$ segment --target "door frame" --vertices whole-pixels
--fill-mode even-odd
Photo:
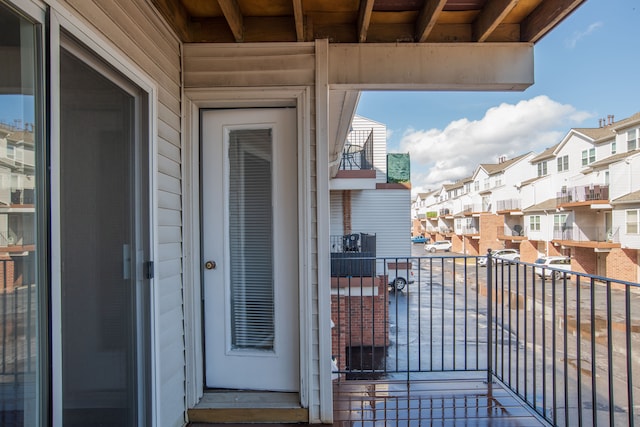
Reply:
[[[146,238],[143,243],[149,252],[145,259],[154,262],[158,244],[155,231],[158,227],[156,211],[157,177],[157,118],[158,88],[151,77],[114,47],[103,35],[99,34],[59,3],[50,7],[48,31],[49,40],[44,49],[50,51],[50,63],[45,65],[44,72],[50,76],[49,94],[52,106],[48,114],[51,123],[50,138],[50,224],[51,335],[51,425],[62,425],[62,353],[61,273],[62,269],[60,253],[61,231],[60,227],[61,213],[60,160],[61,148],[59,103],[60,99],[60,55],[62,32],[66,33],[82,45],[85,54],[98,64],[104,62],[100,68],[111,67],[118,80],[127,80],[144,94],[146,103],[137,108],[139,128],[146,139],[145,150],[137,150],[138,156],[146,156],[145,176],[141,176],[139,169],[135,170],[136,180],[146,180],[146,199],[136,202],[146,204],[144,215],[136,218],[136,223],[144,223]],[[138,395],[139,405],[144,405],[150,418],[146,420],[149,425],[157,425],[160,414],[159,394],[155,388],[160,382],[157,359],[158,351],[156,318],[158,302],[156,296],[156,278],[146,279],[149,287],[147,306],[147,328],[143,331],[148,334],[149,347],[146,351],[146,359],[138,363],[149,363],[149,378],[141,379],[148,393],[144,396]]]
[[[302,407],[308,407],[313,385],[312,377],[313,371],[313,343],[311,334],[313,317],[312,302],[312,239],[311,220],[312,216],[311,201],[310,139],[311,119],[311,87],[284,88],[235,88],[186,90],[184,100],[185,130],[183,138],[182,162],[184,166],[183,193],[184,214],[183,218],[185,331],[186,387],[187,408],[193,408],[204,394],[204,379],[202,291],[201,233],[200,222],[201,207],[200,194],[200,109],[266,108],[271,107],[295,107],[297,120],[296,146],[298,153],[297,164],[298,194],[297,210],[299,219],[298,232],[299,257],[298,262],[300,357],[300,400]]]

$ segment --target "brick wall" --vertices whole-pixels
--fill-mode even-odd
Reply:
[[[534,263],[538,257],[539,253],[537,247],[538,241],[533,241],[525,240],[520,243],[519,247],[521,260],[521,262]]]
[[[504,215],[486,214],[482,214],[479,218],[480,239],[479,242],[479,252],[482,254],[486,254],[488,249],[496,250],[503,248],[503,243],[498,241],[497,237],[499,227],[502,231],[504,228]]]
[[[332,330],[332,354],[336,356],[338,367],[342,370],[346,368],[347,359],[346,355],[349,348],[355,347],[359,350],[361,346],[372,352],[379,348],[385,348],[390,344],[388,328],[388,293],[386,277],[340,278],[332,278],[331,315],[335,326]],[[336,291],[340,288],[340,296]],[[375,288],[375,294],[371,295]],[[360,296],[361,291],[364,296]]]
[[[597,260],[597,255],[592,248],[583,248],[577,247],[572,249],[573,254],[571,262],[571,267],[573,271],[589,274],[596,274]]]
[[[607,277],[630,282],[638,282],[638,259],[639,251],[636,249],[625,249],[617,248],[611,250],[606,259],[606,275]]]
[[[451,250],[452,252],[461,253],[463,252],[463,241],[464,237],[456,234],[453,234],[451,240],[452,244],[452,248]]]
[[[465,237],[465,254],[468,255],[472,256],[483,255],[480,253],[479,246],[479,241],[478,239],[474,239],[470,237]]]

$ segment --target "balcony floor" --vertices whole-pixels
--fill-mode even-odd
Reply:
[[[547,426],[532,411],[499,384],[488,385],[481,379],[447,380],[398,381],[362,380],[335,382],[334,387],[334,426],[419,426],[423,425],[436,426]],[[247,424],[222,424],[190,423],[190,427],[241,426]],[[252,426],[285,426],[288,424],[252,424]]]

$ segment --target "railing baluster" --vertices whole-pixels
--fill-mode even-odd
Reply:
[[[625,292],[625,310],[626,342],[626,346],[627,352],[626,356],[627,372],[627,391],[628,419],[628,424],[630,427],[634,426],[634,407],[633,390],[632,347],[632,342],[631,335],[632,331],[631,324],[631,287],[626,285]]]
[[[611,293],[611,281],[606,281],[606,291],[607,335],[607,341],[608,345],[607,352],[608,393],[609,397],[609,416],[610,426],[615,426],[615,409],[613,372],[613,368],[612,364],[613,360],[613,337],[612,320]]]
[[[590,293],[591,299],[590,303],[591,307],[591,359],[592,397],[592,417],[594,427],[597,426],[597,389],[596,387],[597,383],[596,379],[597,375],[596,354],[596,338],[594,325],[596,325],[595,312],[595,291],[594,280],[590,279]]]
[[[492,371],[493,367],[492,354],[492,344],[493,334],[492,329],[493,325],[492,302],[492,297],[493,279],[492,274],[493,270],[492,266],[493,262],[490,248],[487,252],[487,261],[486,265],[487,271],[487,383],[491,385],[492,379]]]

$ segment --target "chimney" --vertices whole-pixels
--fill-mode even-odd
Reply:
[[[603,126],[603,120],[601,117],[599,120],[599,128],[602,128]]]

